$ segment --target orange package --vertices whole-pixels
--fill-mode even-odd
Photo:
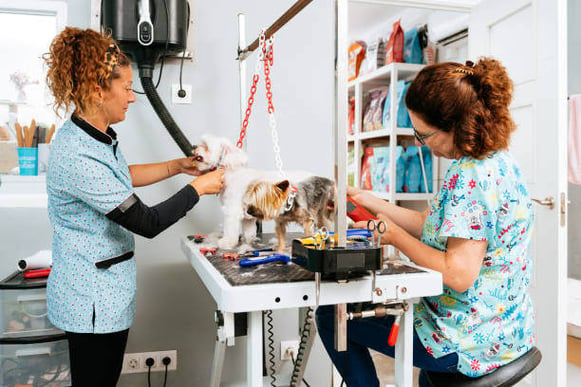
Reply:
[[[359,74],[361,63],[365,57],[366,49],[366,43],[362,41],[357,41],[350,46],[348,52],[348,82],[356,79]]]

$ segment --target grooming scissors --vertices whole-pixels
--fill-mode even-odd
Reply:
[[[369,219],[367,223],[367,230],[371,233],[372,243],[373,246],[378,247],[380,246],[381,239],[382,235],[386,232],[387,226],[385,222],[381,220],[377,221],[373,219]],[[376,240],[375,230],[378,234]]]

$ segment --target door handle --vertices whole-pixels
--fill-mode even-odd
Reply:
[[[536,203],[543,206],[550,208],[548,209],[553,209],[555,204],[555,199],[551,196],[549,196],[544,199],[538,199],[532,198],[531,200]]]

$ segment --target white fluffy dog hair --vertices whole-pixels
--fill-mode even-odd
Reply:
[[[195,147],[194,154],[196,168],[201,171],[210,171],[222,167],[228,170],[238,169],[247,165],[247,157],[246,153],[234,145],[226,137],[220,137],[208,134],[201,136],[201,143]]]
[[[202,171],[209,171],[221,166],[225,168],[225,185],[220,195],[223,204],[224,222],[224,230],[222,238],[218,242],[218,247],[222,249],[235,249],[238,245],[240,235],[244,244],[250,244],[256,239],[256,220],[277,220],[278,251],[282,252],[285,242],[286,223],[290,221],[301,222],[306,232],[313,218],[320,222],[329,220],[328,211],[322,216],[316,213],[311,215],[309,207],[312,201],[302,197],[310,195],[303,189],[299,189],[294,212],[299,212],[300,216],[296,215],[278,216],[284,213],[284,206],[290,190],[290,185],[296,186],[308,180],[313,174],[301,171],[288,172],[286,179],[281,179],[278,171],[265,171],[246,168],[247,156],[242,150],[236,147],[226,138],[209,135],[204,135],[194,151],[195,167]],[[326,208],[328,195],[332,201],[335,193],[333,181],[323,178],[316,178],[327,182],[318,196]],[[306,184],[299,187],[312,186],[312,184]],[[317,184],[318,188],[323,185]]]

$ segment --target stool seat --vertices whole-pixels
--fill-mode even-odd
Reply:
[[[542,356],[540,350],[536,347],[532,347],[529,351],[517,359],[497,369],[491,373],[477,378],[471,378],[459,373],[442,373],[425,371],[426,379],[430,382],[433,387],[446,387],[450,386],[461,387],[505,387],[512,386],[522,379],[533,370],[540,363]]]

